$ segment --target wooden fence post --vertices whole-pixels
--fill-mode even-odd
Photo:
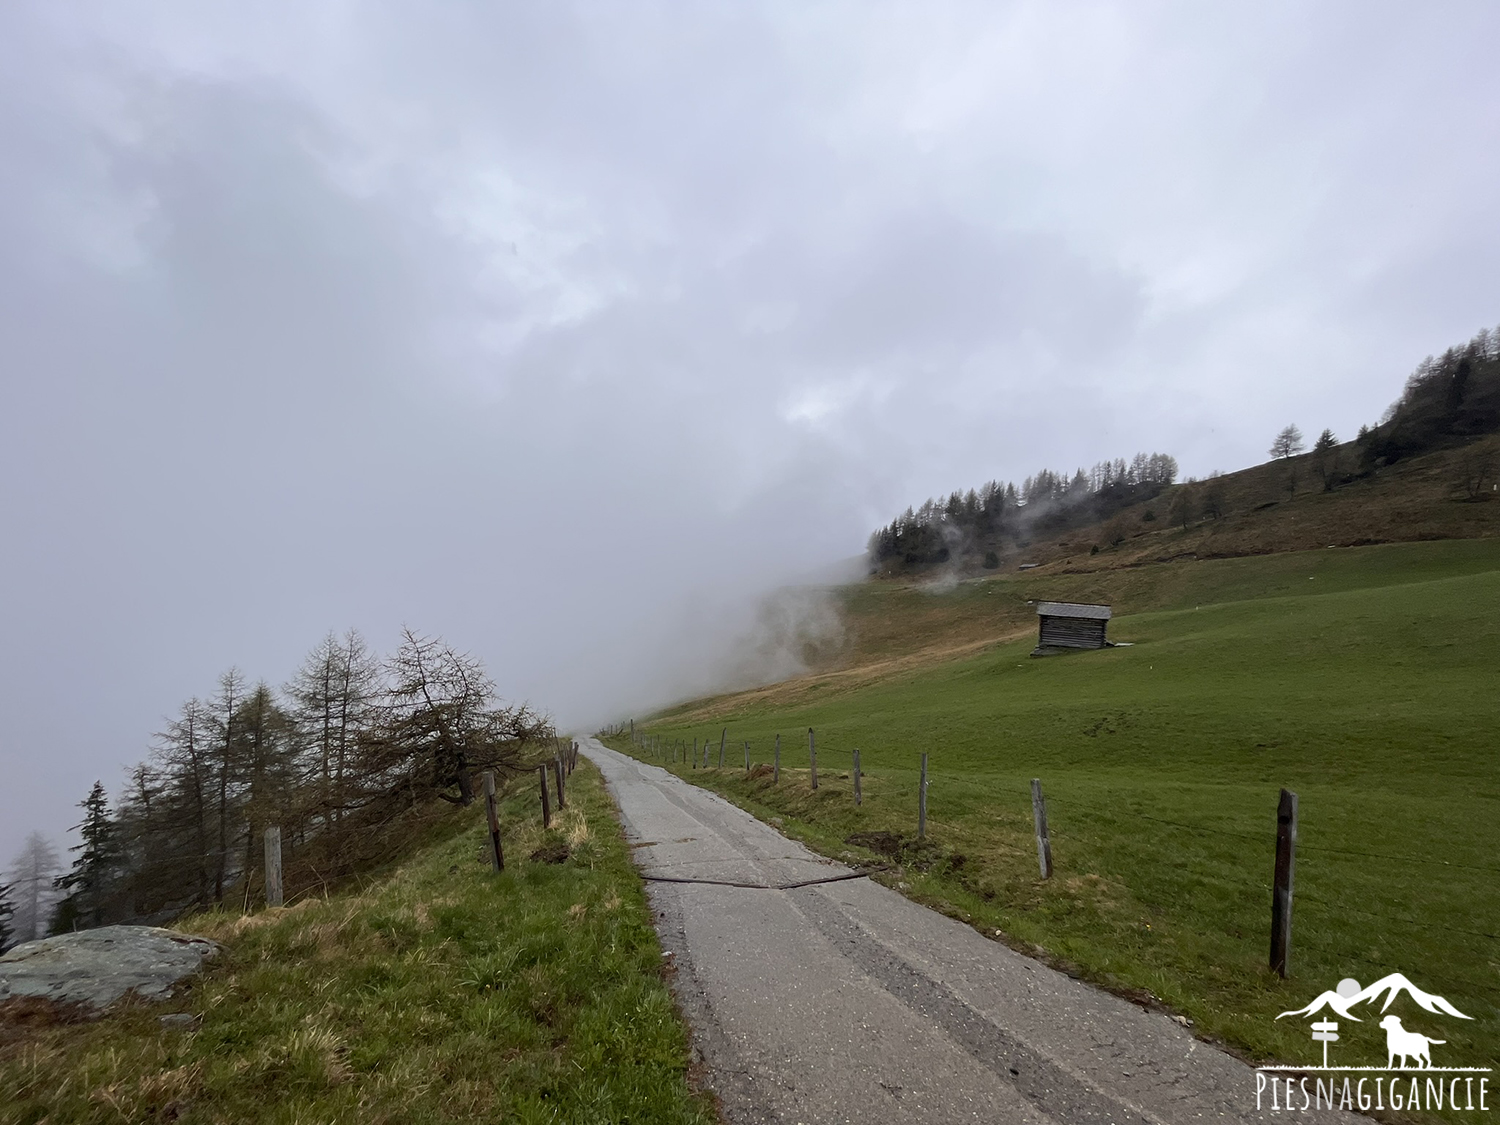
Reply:
[[[630,736],[633,743],[635,740],[635,733],[634,722],[632,718],[629,722],[630,722]]]
[[[1049,879],[1053,873],[1053,864],[1044,798],[1040,779],[1032,779],[1031,786],[1034,820],[1034,826],[1041,879]]]
[[[750,770],[750,744],[748,740],[744,744],[744,749],[745,771],[748,774]]]
[[[565,809],[564,782],[564,778],[560,760],[558,760],[555,771],[557,792],[557,803],[559,811]]]
[[[918,834],[918,839],[925,838],[926,832],[928,775],[928,755],[925,751],[921,757],[921,765],[919,785]]]
[[[858,806],[862,804],[861,774],[861,765],[860,750],[856,747],[853,752],[853,785],[854,803]]]
[[[810,727],[808,732],[809,737],[810,770],[811,788],[815,791],[818,787],[818,779],[816,758],[814,729]]]
[[[497,810],[495,776],[493,771],[484,771],[483,776],[483,784],[487,818],[490,838],[490,847],[492,866],[496,872],[503,871],[504,865],[502,842]]]
[[[696,735],[694,737],[691,768],[697,769],[698,764],[698,739]]]
[[[721,732],[721,740],[719,745],[718,768],[722,769],[724,762],[725,740],[727,736],[727,725]]]
[[[1270,967],[1284,979],[1289,975],[1289,955],[1291,939],[1295,856],[1298,813],[1298,795],[1283,788],[1280,792],[1277,815],[1277,830],[1273,889]]]
[[[773,772],[773,783],[779,783],[780,742],[780,736],[778,732],[775,738],[774,763]]]
[[[551,818],[546,764],[542,763],[538,766],[540,777],[540,783],[542,814],[544,830],[550,827]]]
[[[279,907],[283,905],[283,891],[281,845],[281,834],[279,826],[267,827],[264,832],[265,880],[266,906],[271,907]]]

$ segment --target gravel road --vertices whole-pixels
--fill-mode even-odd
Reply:
[[[712,1085],[731,1123],[1008,1122],[1095,1125],[1271,1120],[1269,1093],[1256,1111],[1256,1072],[1169,1019],[1067,977],[800,846],[717,796],[584,737],[581,749],[603,770],[648,888],[663,946],[676,965],[675,989]],[[1317,1111],[1295,1114],[1299,1122],[1362,1122],[1354,1115]]]

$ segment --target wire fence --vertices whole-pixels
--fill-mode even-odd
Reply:
[[[1045,804],[1057,814],[1048,824],[1045,811],[1038,816],[1039,830],[1051,838],[1099,847],[1112,822],[1127,818],[1198,836],[1255,845],[1270,875],[1275,839],[1269,817],[1272,806],[1268,800],[1266,831],[1254,831],[1180,819],[1144,812],[1123,803],[1106,807],[1070,796],[1047,796]],[[1336,902],[1304,888],[1312,879],[1306,862],[1298,869],[1295,902],[1335,923],[1352,916],[1380,925],[1428,935],[1458,935],[1500,945],[1500,926],[1481,919],[1475,925],[1418,917],[1406,912],[1373,910],[1347,901]],[[742,772],[736,756],[747,741],[730,737],[727,726],[707,738],[643,733],[632,735],[637,751],[669,763],[717,768],[720,743],[725,747],[724,772]],[[1500,876],[1500,866],[1418,854],[1395,854],[1296,839],[1295,851],[1309,857],[1322,856],[1481,876]],[[810,747],[808,738],[801,732],[781,740],[779,768],[795,775],[807,774],[820,765],[826,777],[855,767],[857,748],[822,742]],[[1345,928],[1334,925],[1303,927],[1298,945],[1320,951],[1338,962],[1355,962],[1388,971],[1390,963],[1372,959],[1344,940],[1331,945],[1314,937]],[[1246,872],[1244,863],[1237,868],[1195,871],[1192,877],[1215,879],[1223,886],[1239,886],[1243,893],[1266,894],[1272,884]],[[1496,981],[1479,981],[1458,975],[1441,965],[1425,971],[1446,982],[1494,994]],[[910,764],[880,772],[917,775],[916,755]],[[1376,871],[1366,876],[1377,883],[1385,879],[1388,871]],[[1090,828],[1097,834],[1093,839],[1076,830]],[[747,753],[744,764],[750,770],[756,764]],[[941,827],[942,821],[929,818],[926,823]],[[860,770],[867,783],[871,776],[867,769]],[[930,780],[946,780],[935,772]],[[616,734],[626,734],[623,724]]]

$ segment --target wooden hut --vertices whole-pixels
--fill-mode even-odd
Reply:
[[[1107,623],[1113,614],[1109,605],[1050,602],[1039,602],[1036,607],[1039,620],[1039,642],[1032,655],[1037,656],[1065,649],[1097,649],[1108,647],[1110,643],[1106,638]]]

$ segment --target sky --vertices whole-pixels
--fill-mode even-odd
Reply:
[[[60,841],[96,777],[115,790],[168,716],[231,666],[276,685],[328,631],[356,627],[386,651],[406,624],[483,658],[503,693],[583,729],[723,684],[755,646],[756,603],[768,590],[838,572],[876,526],[929,495],[1159,449],[1195,476],[1257,463],[1286,423],[1347,438],[1380,415],[1418,361],[1499,321],[1500,7],[1481,3],[823,3],[129,3],[18,2],[0,9],[0,864],[38,827]]]

